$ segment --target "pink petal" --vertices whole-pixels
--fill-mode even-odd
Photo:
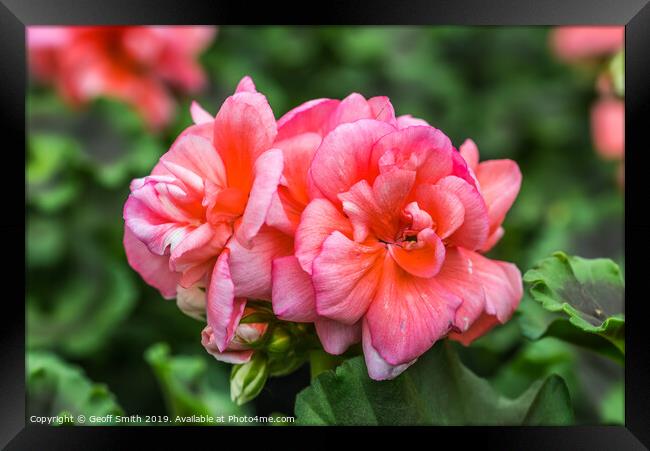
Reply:
[[[473,273],[482,285],[486,295],[486,313],[496,316],[499,322],[504,323],[509,319],[517,307],[523,295],[523,291],[521,275],[517,267],[513,264],[505,262],[489,259],[475,252],[464,250],[463,253],[471,262],[471,266]]]
[[[436,234],[442,239],[446,239],[462,225],[465,219],[465,209],[462,202],[456,194],[437,185],[421,185],[417,188],[416,195],[418,205],[429,213],[435,225]]]
[[[196,125],[206,124],[207,123],[211,123],[214,121],[214,117],[204,109],[201,106],[198,102],[192,101],[190,109],[191,116],[193,121]]]
[[[270,149],[277,133],[274,115],[266,99],[261,93],[239,92],[226,99],[215,119],[214,126],[214,144],[225,165],[228,177],[228,186],[240,189],[246,193],[250,190],[253,180],[253,169],[254,163],[261,154]]]
[[[463,179],[455,176],[449,176],[440,180],[437,185],[442,189],[456,195],[463,205],[464,211],[464,220],[461,226],[452,233],[449,237],[449,242],[459,246],[471,249],[480,249],[487,239],[489,230],[488,215],[487,208],[482,197],[476,189]]]
[[[445,247],[441,240],[432,229],[428,228],[419,232],[417,236],[417,242],[402,242],[401,245],[395,244],[388,246],[389,252],[395,261],[402,269],[411,274],[418,277],[429,278],[434,276],[439,272],[445,258]]]
[[[556,54],[561,58],[568,61],[584,58],[588,58],[600,56],[616,52],[624,46],[624,27],[620,26],[567,26],[556,28],[553,32],[551,38],[551,44]]]
[[[272,289],[271,281],[272,269],[272,263],[275,258],[290,255],[293,251],[293,242],[292,238],[278,231],[267,226],[263,226],[257,235],[252,239],[250,248],[244,247],[236,240],[231,240],[228,245],[230,252],[229,268],[234,286],[235,297],[242,297],[267,300],[271,301]]]
[[[352,345],[361,341],[361,327],[360,323],[352,325],[348,325],[332,320],[324,318],[320,318],[315,321],[316,331],[325,351],[334,355],[339,355],[343,353]]]
[[[278,149],[272,149],[265,152],[259,157],[255,163],[255,177],[248,201],[239,226],[236,231],[236,238],[245,246],[250,246],[252,238],[257,234],[264,223],[274,194],[275,193],[282,174],[283,166],[283,159],[282,152]]]
[[[183,272],[194,266],[198,266],[207,261],[215,259],[221,251],[230,237],[232,231],[231,227],[223,223],[215,226],[209,223],[205,223],[200,226],[191,232],[175,247],[171,253],[169,261],[169,267],[177,272]],[[194,280],[184,280],[184,285],[191,285],[199,280],[204,274],[200,273],[195,275]]]
[[[461,333],[453,331],[449,333],[449,339],[459,342],[465,346],[469,346],[473,341],[479,338],[488,332],[499,323],[499,322],[495,316],[482,313],[471,325],[468,330]]]
[[[363,348],[365,361],[368,371],[369,376],[373,379],[378,381],[394,379],[407,369],[410,366],[415,363],[417,359],[411,361],[400,365],[392,365],[385,361],[373,346],[370,331],[366,321],[363,321]]]
[[[361,119],[374,119],[371,107],[364,97],[357,93],[352,93],[340,102],[336,108],[329,117],[326,130],[329,131],[335,129],[338,125],[346,123],[354,122]]]
[[[307,206],[302,215],[301,221],[296,231],[295,242],[295,254],[303,270],[309,274],[312,274],[312,265],[313,261],[321,251],[321,247],[326,238],[334,231],[338,231],[349,237],[352,237],[352,227],[349,221],[332,203],[325,199],[314,199]]]
[[[247,363],[251,358],[254,351],[252,350],[229,351],[221,352],[217,346],[215,337],[211,326],[206,326],[201,333],[201,343],[207,352],[220,361],[233,364],[240,364]]]
[[[416,126],[430,126],[426,121],[422,119],[416,118],[410,115],[401,115],[396,118],[397,128],[402,129],[409,127]]]
[[[272,298],[273,310],[277,317],[285,321],[304,322],[314,322],[317,317],[315,303],[314,292],[310,276],[301,267],[296,257],[293,255],[274,259],[272,266]]]
[[[480,249],[481,252],[485,253],[492,249],[500,240],[504,236],[505,231],[503,227],[498,227],[495,231],[491,233],[485,243]]]
[[[444,288],[434,278],[426,279],[412,276],[401,269],[390,259],[386,259],[378,289],[365,316],[372,338],[372,345],[386,362],[392,365],[401,365],[412,361],[424,353],[439,339],[447,335],[454,322],[456,311],[461,304],[461,299]],[[317,307],[319,301],[317,291]]]
[[[453,155],[454,151],[450,140],[441,131],[429,126],[418,126],[405,128],[383,136],[372,149],[371,164],[372,171],[382,172],[390,170],[396,167],[417,172],[416,185],[427,183],[435,183],[441,178],[450,174],[453,168]]]
[[[382,260],[385,253],[382,246],[378,244],[368,246],[352,241],[340,232],[334,231],[323,243],[321,252],[313,263],[312,279],[315,293],[317,311],[319,315],[351,325],[358,321],[364,314],[374,295],[381,276]]]
[[[207,323],[212,328],[213,334],[212,340],[220,352],[224,352],[233,338],[237,327],[245,309],[246,299],[241,297],[236,298],[233,280],[232,280],[229,266],[230,250],[225,248],[216,261],[207,292]]]
[[[479,163],[479,153],[478,148],[473,140],[467,138],[461,145],[459,149],[461,155],[466,162],[468,167],[473,171],[476,171]]]
[[[456,312],[454,323],[455,328],[462,332],[467,331],[470,326],[475,322],[482,313],[485,307],[485,293],[481,282],[473,272],[472,261],[464,254],[464,250],[460,248],[447,248],[444,264],[436,277],[436,281],[450,292],[462,299],[462,303]]]
[[[185,183],[187,187],[191,187],[202,192],[204,180],[209,180],[219,186],[226,186],[226,172],[223,162],[210,141],[200,134],[189,133],[182,136],[173,144],[169,151],[160,158],[160,165],[166,169],[165,173],[172,175]],[[199,189],[193,180],[197,178],[201,181]]]
[[[308,171],[315,152],[322,140],[321,136],[315,133],[306,132],[281,141],[276,141],[274,147],[282,150],[284,158],[283,181],[282,183],[297,205],[306,206],[309,201]]]
[[[494,234],[501,225],[508,211],[512,205],[520,189],[522,178],[518,165],[513,160],[491,160],[479,164],[476,175],[481,187],[481,191],[487,207],[490,227],[490,234]]]
[[[235,92],[237,93],[244,92],[248,92],[253,93],[257,92],[256,87],[251,77],[249,76],[244,76],[240,81],[238,84]]]
[[[291,110],[281,117],[277,122],[278,132],[277,139],[282,140],[307,132],[316,133],[320,135],[324,135],[326,131],[326,125],[330,116],[337,107],[340,101],[331,99],[316,99],[307,102]]]
[[[169,299],[176,297],[176,288],[179,276],[169,270],[169,256],[165,255],[160,256],[150,252],[146,245],[139,240],[128,227],[125,226],[123,242],[128,263],[143,279],[146,283],[159,290],[164,298]]]
[[[372,118],[378,120],[386,122],[396,127],[398,126],[396,118],[394,109],[388,97],[383,96],[371,97],[373,98],[368,99],[368,103],[371,108]]]
[[[311,167],[311,176],[317,188],[331,201],[338,205],[337,194],[348,191],[356,182],[366,177],[369,168],[368,164],[373,145],[380,138],[395,129],[384,122],[363,119],[356,122],[343,124],[325,136],[313,159]]]

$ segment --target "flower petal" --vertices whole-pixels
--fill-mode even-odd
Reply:
[[[441,240],[432,229],[428,228],[419,232],[417,236],[417,242],[404,242],[400,245],[394,244],[388,246],[389,252],[397,264],[404,270],[413,275],[418,277],[429,278],[435,276],[439,272],[445,258],[445,247]]]
[[[212,328],[213,334],[212,340],[220,352],[224,352],[233,338],[237,327],[245,309],[246,299],[241,297],[235,298],[235,290],[229,267],[229,263],[230,253],[227,247],[220,255],[214,267],[207,293],[207,323]]]
[[[363,349],[365,361],[368,371],[369,376],[374,380],[382,381],[383,380],[390,380],[396,378],[410,366],[415,363],[417,359],[411,361],[400,365],[392,365],[385,361],[373,346],[370,331],[366,321],[363,321],[362,331],[363,341]]]
[[[368,99],[368,103],[371,108],[372,118],[378,120],[386,122],[396,127],[398,126],[395,114],[394,108],[391,103],[389,98],[384,96],[371,97],[373,98]]]
[[[386,362],[392,365],[401,365],[412,361],[424,353],[439,339],[447,335],[454,322],[455,312],[461,304],[461,299],[444,288],[434,278],[426,279],[412,276],[404,271],[390,259],[385,259],[379,286],[365,317],[372,337],[372,345]]]
[[[522,178],[518,165],[513,160],[489,160],[479,164],[476,172],[476,176],[480,184],[482,194],[488,210],[490,229],[490,234],[493,234],[501,225],[508,211],[512,205],[520,189]]]
[[[348,325],[332,320],[325,318],[318,318],[315,322],[316,331],[323,346],[324,350],[330,354],[339,355],[343,353],[353,344],[358,343],[361,339],[361,326],[359,322],[353,325]]]
[[[461,145],[459,149],[460,154],[466,162],[468,167],[473,171],[476,171],[479,163],[479,153],[478,148],[473,140],[467,138]]]
[[[368,246],[352,241],[340,232],[334,231],[323,243],[321,252],[313,263],[312,279],[315,292],[316,306],[319,315],[351,325],[358,321],[364,314],[374,295],[381,276],[382,262],[384,253],[383,246],[377,244]]]
[[[316,133],[322,136],[326,131],[326,125],[331,114],[336,109],[340,102],[339,100],[322,98],[309,101],[291,110],[281,117],[277,122],[278,132],[277,139],[282,140],[307,132],[311,132]]]
[[[249,247],[252,239],[259,231],[265,221],[274,194],[277,190],[283,168],[283,158],[281,150],[277,149],[272,149],[259,156],[255,163],[255,177],[248,201],[239,226],[236,231],[236,237],[243,245]]]
[[[440,186],[427,184],[418,186],[416,193],[417,204],[428,213],[435,224],[435,230],[437,235],[442,239],[446,239],[453,233],[463,224],[465,217],[465,209],[459,197],[451,191],[445,189]]]
[[[436,185],[444,190],[456,195],[463,205],[464,209],[464,220],[461,226],[456,229],[448,238],[449,242],[462,247],[473,250],[478,249],[484,244],[487,239],[489,230],[488,215],[486,204],[479,192],[465,180],[455,176],[448,176],[440,180]]]
[[[295,254],[303,270],[309,274],[312,274],[312,265],[313,261],[321,251],[321,247],[326,238],[334,231],[338,231],[349,237],[352,237],[352,227],[349,221],[332,203],[325,199],[314,199],[308,205],[303,212],[300,223],[296,231],[295,242]]]
[[[268,226],[263,226],[251,242],[251,248],[243,247],[238,240],[231,240],[227,246],[230,251],[229,269],[234,285],[235,296],[266,300],[270,301],[272,293],[271,279],[272,271],[272,262],[276,258],[291,254],[293,250],[293,240],[288,236]]]
[[[250,189],[253,181],[253,166],[258,157],[264,152],[270,149],[277,133],[274,115],[265,97],[261,93],[239,92],[226,99],[216,116],[214,124],[214,146],[223,160],[228,177],[228,183],[230,187],[238,188],[247,193]]]
[[[143,279],[146,283],[159,290],[164,298],[169,299],[176,297],[176,288],[178,281],[179,275],[169,270],[169,256],[165,255],[158,255],[151,253],[145,244],[137,238],[129,228],[125,225],[123,242],[128,263]]]
[[[237,93],[244,92],[249,92],[253,93],[257,92],[256,87],[251,77],[249,76],[244,76],[240,81],[238,84],[235,92]]]
[[[454,331],[450,332],[449,339],[459,342],[465,346],[469,346],[473,341],[479,338],[488,332],[499,323],[498,319],[494,316],[483,312],[471,325],[468,330],[459,333]]]
[[[367,176],[369,159],[373,145],[378,139],[394,130],[389,124],[374,120],[364,119],[355,122],[342,124],[325,136],[313,159],[311,167],[311,176],[317,188],[333,203],[338,204],[337,194],[348,191],[357,182]]]
[[[192,101],[190,111],[193,122],[197,125],[205,124],[214,122],[214,117],[208,112],[196,101]]]
[[[203,330],[201,334],[201,343],[207,352],[220,361],[233,364],[240,364],[247,363],[251,358],[254,351],[250,349],[249,350],[227,351],[222,352],[216,344],[216,340],[212,328],[208,325]]]
[[[317,319],[313,286],[309,274],[304,272],[295,256],[291,255],[284,257],[280,257],[273,260],[272,269],[272,300],[273,310],[277,317],[285,321],[304,322],[313,322]]]

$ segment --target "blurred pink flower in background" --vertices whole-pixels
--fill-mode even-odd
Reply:
[[[604,56],[615,53],[623,47],[624,43],[624,27],[618,26],[608,26],[604,27],[594,26],[571,26],[567,27],[559,27],[553,30],[551,37],[551,44],[556,55],[562,59],[568,61],[572,61]]]
[[[160,128],[171,120],[175,105],[170,88],[185,92],[195,92],[206,84],[205,74],[197,61],[198,56],[212,41],[216,34],[216,26],[130,26],[64,27],[30,26],[27,33],[28,57],[32,73],[40,81],[53,84],[64,99],[73,105],[80,105],[101,96],[119,99],[134,106],[151,128]]]
[[[601,158],[608,160],[623,160],[625,151],[625,108],[623,99],[615,95],[611,70],[605,69],[597,77],[595,87],[600,97],[592,106],[590,116],[592,140],[595,148]],[[551,45],[556,55],[561,59],[568,62],[579,62],[592,59],[605,59],[610,57],[623,49],[625,28],[620,26],[603,27],[586,26],[582,27],[558,27],[551,32]],[[624,166],[621,162],[617,171],[617,180],[620,186],[624,186]]]

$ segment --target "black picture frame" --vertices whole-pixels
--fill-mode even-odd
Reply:
[[[278,24],[402,24],[425,25],[552,25],[595,24],[626,25],[626,157],[625,196],[626,286],[629,300],[626,304],[627,352],[625,371],[625,426],[613,426],[466,428],[440,428],[427,432],[438,443],[467,443],[469,436],[490,449],[590,449],[643,449],[650,444],[650,351],[644,306],[648,302],[644,296],[631,294],[642,290],[650,227],[643,208],[636,208],[647,202],[647,185],[644,178],[648,139],[644,136],[650,109],[650,7],[647,0],[492,0],[330,1],[320,6],[309,3],[284,7],[274,2],[251,5],[245,2],[142,0],[87,1],[79,0],[0,0],[0,126],[4,140],[3,198],[5,213],[0,228],[4,249],[9,245],[10,251],[5,257],[9,271],[5,271],[3,324],[0,330],[2,357],[0,376],[0,444],[8,449],[120,449],[136,441],[134,435],[147,434],[147,439],[167,441],[171,434],[187,433],[190,428],[132,428],[118,427],[58,428],[25,423],[25,313],[23,299],[17,282],[20,278],[18,262],[24,261],[24,221],[18,213],[22,207],[18,186],[25,186],[22,172],[8,162],[25,147],[25,108],[26,74],[25,29],[26,25],[120,24],[250,24],[256,20]],[[216,438],[214,428],[191,428],[192,446],[198,436]],[[296,430],[288,428],[265,428],[265,434],[284,433],[288,437]]]

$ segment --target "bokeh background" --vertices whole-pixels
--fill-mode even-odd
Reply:
[[[154,133],[130,107],[114,99],[100,98],[82,108],[70,108],[50,86],[30,80],[27,102],[28,149],[27,158],[27,321],[29,414],[79,410],[157,415],[245,412],[292,414],[295,394],[310,382],[307,368],[285,378],[271,380],[257,400],[239,409],[230,402],[228,388],[229,367],[206,355],[200,343],[201,324],[179,312],[174,301],[165,301],[128,266],[122,246],[122,210],[131,178],[146,176],[180,131],[190,124],[189,105],[194,98],[213,114],[243,75],[252,75],[259,91],[266,94],[277,117],[306,100],[319,97],[342,98],[352,92],[390,97],[397,113],[417,116],[446,132],[456,147],[469,137],[477,143],[482,159],[509,158],[517,161],[524,176],[521,192],[505,222],[506,235],[490,256],[516,263],[523,272],[557,249],[585,257],[610,257],[623,267],[623,198],[618,162],[602,160],[595,151],[590,132],[590,109],[598,95],[593,86],[606,61],[574,65],[558,60],[549,47],[549,28],[459,27],[221,27],[215,40],[199,58],[208,78],[207,88],[196,95],[176,95],[178,106],[172,124]],[[464,362],[509,397],[518,395],[535,379],[554,372],[563,376],[569,385],[578,423],[623,422],[623,369],[604,358],[550,338],[531,343],[522,337],[517,316],[510,322],[460,352]],[[521,308],[535,313],[536,306],[526,295]]]

